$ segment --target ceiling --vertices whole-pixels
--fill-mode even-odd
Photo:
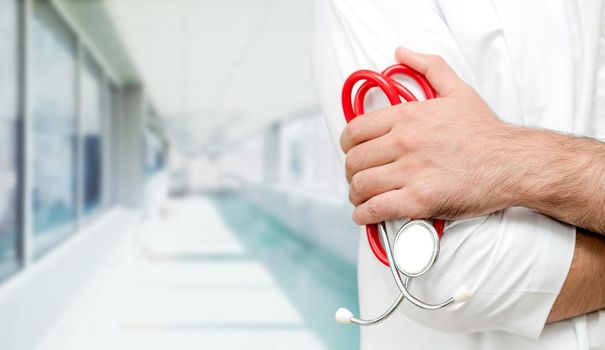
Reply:
[[[74,12],[87,13],[91,21],[98,17],[99,9],[106,13],[120,42],[119,48],[125,50],[130,62],[125,70],[115,69],[124,81],[138,80],[143,83],[159,115],[163,118],[173,142],[189,151],[205,152],[217,146],[230,143],[257,131],[278,120],[304,114],[317,113],[317,103],[311,78],[310,61],[311,0],[125,0],[79,1],[67,1]],[[102,44],[116,46],[114,42]]]

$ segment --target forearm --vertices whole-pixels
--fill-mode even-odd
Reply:
[[[555,302],[546,323],[550,323],[570,318],[605,308],[605,241],[600,237],[594,235],[583,233],[577,233],[576,246],[571,267],[565,282]]]
[[[530,208],[564,222],[601,234],[605,234],[605,143],[591,139],[574,137],[549,131],[511,126],[514,136],[509,146],[517,159],[512,161],[511,166],[514,173],[509,180],[509,185],[517,195],[511,204]]]

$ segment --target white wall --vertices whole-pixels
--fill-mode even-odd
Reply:
[[[216,165],[220,170],[222,174],[230,174],[247,181],[256,182],[263,182],[263,134],[254,134],[228,150],[216,158]]]
[[[348,203],[346,182],[343,168],[340,163],[323,119],[321,115],[312,115],[307,117],[288,120],[261,133],[244,141],[224,154],[216,164],[224,174],[234,174],[242,180],[241,193],[251,201],[282,222],[292,230],[352,263],[356,262],[357,244],[360,230],[351,220],[352,206]],[[275,174],[265,174],[269,170],[276,172]]]
[[[322,115],[313,115],[305,118],[298,118],[285,121],[268,129],[263,133],[255,134],[229,149],[217,158],[215,165],[223,174],[232,174],[251,183],[262,183],[300,189],[336,199],[346,199],[347,189],[343,168],[340,164]],[[274,174],[267,174],[268,170],[277,172]],[[197,160],[191,160],[193,165]]]
[[[347,188],[343,169],[340,164],[322,115],[316,115],[310,117],[291,120],[282,124],[280,136],[281,153],[280,151],[278,184],[286,186],[304,189],[312,193],[318,193],[340,199],[346,195]]]

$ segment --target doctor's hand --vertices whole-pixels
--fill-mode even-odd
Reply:
[[[514,205],[514,199],[509,194],[514,183],[509,177],[512,168],[516,166],[514,155],[523,149],[522,142],[518,144],[519,128],[503,123],[472,88],[463,82],[443,59],[437,56],[421,54],[399,48],[396,53],[397,61],[411,67],[425,76],[438,93],[439,97],[428,101],[405,103],[376,111],[357,117],[348,124],[341,137],[341,146],[346,155],[346,175],[350,184],[349,199],[356,207],[352,218],[359,224],[368,224],[396,218],[438,218],[449,219],[474,216],[496,211]]]

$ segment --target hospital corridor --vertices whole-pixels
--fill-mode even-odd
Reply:
[[[0,350],[172,349],[359,349],[359,329],[334,323],[334,312],[343,305],[358,313],[356,261],[360,229],[352,222],[345,175],[318,104],[311,68],[312,1],[244,0],[0,0],[0,281]]]
[[[397,0],[0,0],[0,350],[603,350],[605,344],[605,0]]]
[[[169,201],[159,218],[142,223],[134,232],[121,240],[94,274],[41,343],[41,348],[62,349],[196,349],[202,348],[225,349],[318,349],[355,348],[357,341],[356,329],[343,327],[333,322],[332,312],[342,304],[356,305],[355,271],[351,266],[302,240],[284,226],[236,195],[219,196],[194,196]]]

